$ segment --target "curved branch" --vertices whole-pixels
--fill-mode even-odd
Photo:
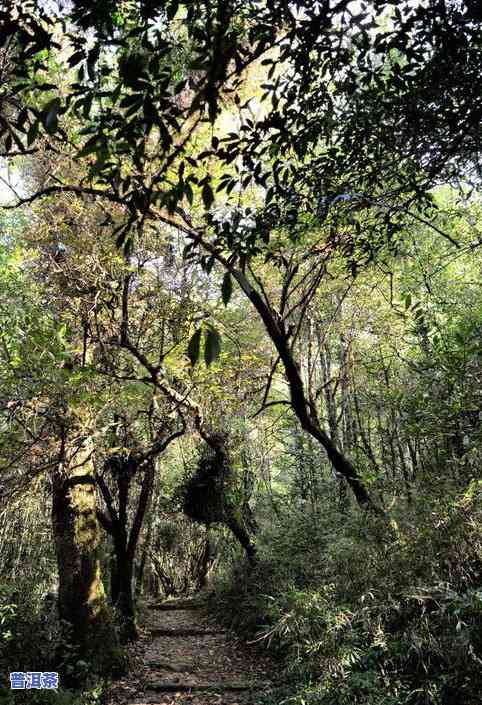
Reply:
[[[70,185],[53,185],[34,193],[30,196],[24,198],[20,198],[16,203],[12,204],[0,205],[0,208],[7,210],[15,209],[25,205],[28,205],[42,198],[58,193],[74,193],[78,195],[89,195],[106,199],[114,203],[124,205],[124,200],[107,191],[102,190],[89,187],[85,187]]]

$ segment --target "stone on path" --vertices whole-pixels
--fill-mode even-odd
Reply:
[[[242,691],[257,690],[265,684],[255,683],[231,683],[227,682],[219,683],[192,684],[187,683],[165,682],[162,681],[157,683],[149,683],[145,685],[147,690],[166,692],[209,692],[220,693],[232,691]]]
[[[162,636],[169,637],[208,636],[226,634],[225,630],[217,629],[176,629],[153,628],[149,630],[152,637],[160,637]]]

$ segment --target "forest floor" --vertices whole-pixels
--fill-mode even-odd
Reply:
[[[263,692],[269,691],[277,683],[273,680],[276,669],[274,664],[261,656],[255,646],[236,640],[214,622],[200,603],[185,600],[146,606],[141,613],[141,638],[130,648],[131,668],[127,676],[115,682],[109,690],[107,701],[108,705],[220,705],[257,705]]]

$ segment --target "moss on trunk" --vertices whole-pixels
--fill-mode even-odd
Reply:
[[[90,664],[90,670],[104,675],[121,673],[125,668],[125,657],[117,636],[111,612],[107,603],[100,571],[99,550],[100,535],[96,514],[96,500],[94,480],[90,472],[90,459],[86,449],[76,447],[75,462],[60,464],[53,479],[52,521],[59,575],[59,615],[68,627],[70,638],[78,656]]]

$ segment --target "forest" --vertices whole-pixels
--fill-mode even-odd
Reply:
[[[482,704],[482,90],[482,7],[472,0],[0,0],[0,703],[19,705],[476,705]]]

